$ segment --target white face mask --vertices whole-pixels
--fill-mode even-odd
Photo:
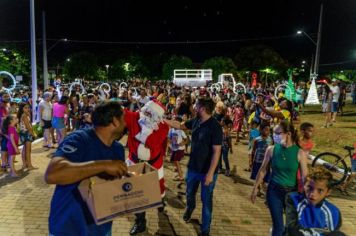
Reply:
[[[275,144],[281,144],[282,140],[281,135],[279,134],[273,134],[273,140]]]

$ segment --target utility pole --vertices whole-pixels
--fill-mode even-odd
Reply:
[[[322,27],[323,9],[323,4],[321,4],[320,11],[319,23],[318,32],[317,42],[316,51],[315,61],[314,68],[314,73],[317,74],[318,74],[319,61],[320,57],[321,38],[322,34]]]
[[[46,24],[45,15],[45,11],[42,11],[42,33],[43,51],[43,72],[44,90],[46,90],[47,89],[49,85],[48,78],[48,70],[47,53],[46,36]]]
[[[32,122],[35,122],[36,116],[36,111],[37,91],[37,76],[36,49],[36,45],[35,24],[35,11],[34,0],[30,0],[30,24],[31,44],[31,70],[32,90]]]
[[[314,59],[314,54],[312,54],[310,64],[310,77],[313,73]]]

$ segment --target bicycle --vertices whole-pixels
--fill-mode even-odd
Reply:
[[[337,186],[343,184],[346,180],[350,181],[351,175],[351,168],[346,164],[345,160],[348,156],[352,161],[352,152],[354,149],[354,147],[348,146],[344,146],[343,148],[348,151],[348,154],[344,157],[343,158],[338,155],[334,153],[328,152],[321,153],[316,156],[312,162],[312,167],[318,166],[322,166],[327,169],[332,173],[333,177],[333,186]]]

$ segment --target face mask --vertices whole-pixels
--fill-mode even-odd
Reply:
[[[273,134],[273,140],[275,144],[281,144],[282,138],[281,140],[281,135],[277,134]]]

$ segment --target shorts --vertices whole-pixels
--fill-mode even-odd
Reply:
[[[32,142],[33,140],[33,136],[27,131],[20,131],[19,134],[20,139],[22,144],[26,143],[27,142]]]
[[[297,104],[299,105],[302,104],[300,105],[304,104],[304,100],[297,100]]]
[[[184,150],[179,150],[175,151],[172,151],[171,156],[171,161],[181,161],[181,160],[184,156]]]
[[[338,111],[338,107],[339,103],[337,102],[332,102],[331,112],[337,112]]]
[[[65,128],[64,119],[65,118],[53,117],[52,120],[52,127],[56,129],[63,129]]]
[[[351,171],[354,173],[356,173],[356,159],[352,158],[351,161]]]
[[[8,150],[7,145],[7,141],[6,137],[2,136],[1,137],[1,151],[3,152],[7,152]]]
[[[48,129],[52,128],[52,122],[49,120],[42,120],[44,125],[43,124],[43,129]]]

